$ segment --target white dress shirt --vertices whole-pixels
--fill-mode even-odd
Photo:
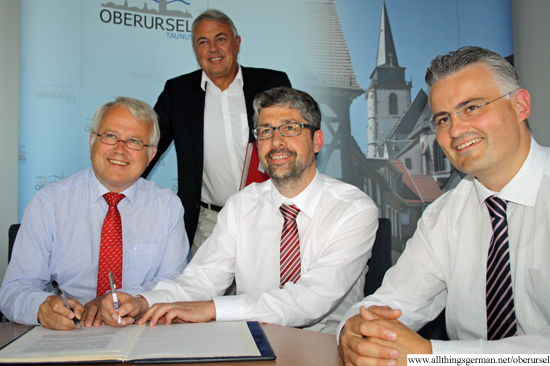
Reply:
[[[447,332],[451,341],[432,341],[433,353],[467,353],[504,354],[548,353],[550,344],[550,150],[539,146],[533,138],[528,157],[515,177],[496,195],[500,198],[509,201],[507,211],[512,281],[518,336],[495,341],[487,341],[486,310],[486,265],[492,229],[490,216],[484,200],[494,194],[472,176],[466,176],[454,190],[446,193],[428,207],[420,219],[415,234],[408,242],[405,250],[395,266],[388,271],[381,287],[377,292],[349,310],[340,326],[351,316],[358,313],[360,305],[386,305],[403,311],[399,320],[414,330],[418,330],[427,322],[433,319],[446,305],[446,320]]]
[[[287,326],[310,326],[318,317],[324,319],[309,329],[333,334],[345,311],[354,303],[363,297],[364,270],[372,248],[378,224],[378,214],[376,206],[369,197],[355,187],[317,172],[315,178],[305,190],[292,199],[286,199],[275,188],[270,180],[260,184],[252,184],[230,198],[221,212],[212,236],[203,244],[182,274],[174,280],[160,281],[151,292],[142,294],[150,305],[161,302],[200,300],[215,300],[217,321],[253,320]],[[301,265],[301,278],[295,283],[288,283],[280,290],[280,245],[283,217],[278,208],[284,203],[293,203],[301,210],[297,218],[300,243]],[[220,296],[236,278],[236,296]],[[345,296],[349,289],[349,293],[338,307],[338,302]],[[324,317],[334,306],[336,311]]]
[[[201,86],[206,93],[205,98],[204,121],[204,164],[201,197],[203,202],[223,206],[228,198],[239,190],[249,135],[249,130],[243,86],[244,86],[241,68],[239,65],[239,70],[234,80],[226,90],[222,91],[213,83],[203,71],[202,75]]]
[[[76,299],[83,305],[96,298],[98,268],[102,226],[109,206],[102,195],[110,191],[97,180],[92,168],[88,168],[58,182],[50,184],[38,191],[26,208],[16,240],[12,257],[6,272],[0,292],[0,310],[12,321],[24,324],[37,325],[37,315],[39,307],[48,297],[55,293],[50,281],[56,280],[65,294]],[[125,196],[117,206],[121,216],[123,244],[122,291],[132,294],[150,290],[159,280],[175,277],[182,272],[187,263],[189,246],[183,220],[183,208],[180,200],[173,192],[141,178],[135,184],[122,192]]]

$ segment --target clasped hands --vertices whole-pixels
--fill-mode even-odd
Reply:
[[[392,309],[386,306],[372,306],[367,309],[361,305],[360,313],[347,320],[340,334],[339,345],[339,351],[345,365],[365,365],[386,366],[407,365],[407,354],[432,354],[431,342],[423,338],[415,332],[397,320],[401,315],[401,311]]]

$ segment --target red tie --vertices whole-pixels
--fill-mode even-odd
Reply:
[[[109,275],[109,269],[113,272],[117,289],[121,287],[122,276],[123,248],[122,236],[121,217],[117,205],[125,196],[122,194],[109,192],[104,195],[105,200],[109,206],[108,211],[105,217],[102,229],[100,251],[98,274],[97,291],[97,296],[103,295],[110,290]]]
[[[282,288],[286,282],[296,282],[300,277],[301,272],[300,255],[299,235],[296,220],[297,215],[301,211],[294,205],[283,205],[279,208],[284,218],[284,223],[281,237],[280,260],[280,288]]]

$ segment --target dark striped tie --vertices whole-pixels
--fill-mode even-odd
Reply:
[[[495,340],[517,335],[517,330],[511,277],[507,219],[506,214],[507,202],[492,195],[485,201],[492,219],[493,234],[491,240],[488,254],[486,292],[487,316],[487,340]]]
[[[300,278],[301,270],[300,247],[299,237],[296,219],[298,214],[301,211],[294,205],[283,205],[279,208],[284,218],[284,221],[281,238],[280,259],[280,288],[282,288],[286,282],[295,282]]]

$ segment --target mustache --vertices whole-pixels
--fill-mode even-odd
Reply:
[[[266,155],[267,158],[271,158],[273,155],[280,154],[292,155],[292,156],[296,155],[296,153],[286,148],[284,148],[282,149],[274,150],[270,150]]]

